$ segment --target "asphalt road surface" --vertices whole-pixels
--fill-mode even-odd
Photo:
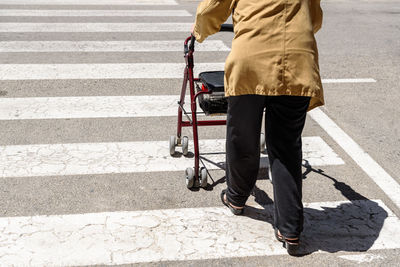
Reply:
[[[136,265],[161,266],[249,266],[300,265],[320,266],[398,265],[400,246],[400,92],[400,3],[396,1],[323,1],[324,25],[317,35],[320,57],[320,65],[326,96],[326,106],[309,113],[304,133],[304,177],[305,229],[302,237],[304,257],[290,257],[273,237],[272,220],[272,186],[263,167],[243,216],[234,216],[220,203],[219,194],[225,188],[223,167],[225,127],[200,127],[201,151],[209,171],[207,189],[189,190],[185,186],[184,169],[193,166],[193,156],[184,157],[178,148],[174,157],[169,156],[168,139],[176,133],[177,106],[183,75],[183,41],[189,34],[198,1],[146,0],[0,0],[0,265]],[[220,32],[195,48],[195,67],[197,71],[222,70],[224,61],[229,52],[232,34]],[[192,141],[192,131],[186,128],[183,133]]]

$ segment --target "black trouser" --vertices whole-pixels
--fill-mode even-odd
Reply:
[[[260,137],[263,113],[264,108],[266,108],[266,118],[265,127],[267,151],[273,180],[274,196],[274,227],[278,228],[285,237],[298,237],[302,230],[303,224],[302,181],[302,171],[301,167],[302,157],[302,149],[301,134],[303,130],[310,98],[298,96],[275,96],[244,95],[228,97],[228,102],[226,156],[226,176],[228,189],[227,198],[234,206],[244,206],[256,182],[260,159]]]

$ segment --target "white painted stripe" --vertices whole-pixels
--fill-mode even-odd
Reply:
[[[99,16],[104,17],[111,16],[138,17],[136,16],[151,17],[160,17],[164,16],[165,17],[176,16],[180,17],[185,16],[192,16],[188,11],[184,10],[41,10],[34,10],[14,9],[16,10],[8,9],[2,9],[0,12],[0,16],[13,16],[18,17],[27,16],[38,17],[36,16],[56,17],[63,16],[67,17],[84,16],[98,17]]]
[[[185,32],[189,33],[192,23],[27,23],[0,23],[0,32]]]
[[[179,95],[154,95],[152,96],[102,96],[74,97],[12,98],[0,98],[0,120],[40,119],[84,118],[101,118],[124,117],[146,117],[177,116],[178,104]],[[185,103],[191,103],[188,98]]]
[[[176,51],[183,52],[183,40],[174,40],[172,41],[8,41],[0,42],[0,52],[157,52]],[[224,44],[222,40],[211,40],[206,42],[196,45],[196,51],[230,51],[230,48]]]
[[[149,78],[153,79],[158,78],[183,78],[183,73],[185,64],[179,63],[128,63],[124,64],[0,64],[0,80],[27,80],[50,79],[138,79]],[[195,66],[195,74],[203,71],[224,70],[224,63],[197,63]]]
[[[180,157],[176,158],[169,156],[168,142],[156,141],[149,141],[145,142],[90,143],[60,144],[23,145],[9,146],[0,146],[0,177],[21,177],[44,176],[75,175],[117,173],[182,171],[187,167],[193,166],[193,158]],[[319,137],[304,137],[303,142],[303,157],[312,165],[338,165],[344,163],[334,151]],[[223,166],[225,159],[225,139],[201,140],[200,146],[203,157],[207,159],[205,163],[209,169],[217,169]],[[266,156],[261,158],[261,168],[267,168],[268,164]],[[190,142],[189,150],[193,151],[193,142]]]
[[[329,146],[321,137],[303,137],[302,140],[303,157],[305,161],[306,161],[312,166],[336,165],[344,164],[344,162]],[[267,162],[264,164],[267,165]]]
[[[24,217],[12,217],[0,218],[0,252],[2,264],[22,266],[56,266],[109,265],[167,261],[181,261],[238,257],[286,255],[286,250],[275,239],[271,223],[273,215],[271,204],[262,209],[245,209],[246,216],[233,216],[226,207],[216,207],[160,210],[134,211]],[[330,202],[305,204],[305,228],[301,252],[306,253],[321,251],[357,251],[400,248],[400,220],[379,200],[362,200],[350,202]]]
[[[186,64],[178,63],[119,63],[117,64],[111,63],[109,64],[0,64],[0,80],[29,80],[52,79],[122,79],[165,78],[183,78],[183,71]],[[206,71],[217,71],[224,70],[224,63],[196,63],[194,70],[196,75],[201,72]],[[321,81],[325,83],[326,79]],[[338,82],[342,79],[336,79]]]
[[[0,0],[1,5],[7,4],[8,5],[177,5],[177,2],[174,0]]]
[[[340,145],[343,149],[360,167],[387,195],[400,209],[400,185],[367,153],[348,135],[331,119],[319,108],[309,112],[310,116]]]
[[[359,264],[365,263],[369,263],[378,260],[383,260],[385,259],[383,256],[369,253],[362,253],[364,254],[349,255],[345,255],[337,256],[340,258],[358,263]]]
[[[376,81],[375,79],[369,78],[364,78],[352,79],[348,78],[350,79],[324,79],[323,82],[326,83],[375,83]]]

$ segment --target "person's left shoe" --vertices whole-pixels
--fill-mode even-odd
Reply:
[[[221,200],[223,204],[229,208],[234,215],[242,215],[243,213],[244,207],[233,207],[231,203],[226,199],[226,189],[223,189],[221,193]]]

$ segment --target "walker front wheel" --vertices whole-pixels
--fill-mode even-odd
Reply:
[[[172,157],[175,153],[175,148],[177,143],[176,142],[176,136],[170,136],[169,143],[169,148],[170,154]]]
[[[188,152],[189,142],[189,138],[186,136],[185,135],[182,139],[181,146],[182,144],[182,154],[185,156],[187,156]]]

